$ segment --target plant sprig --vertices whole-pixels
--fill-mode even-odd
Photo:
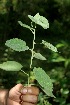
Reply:
[[[48,96],[55,97],[52,92],[53,90],[53,86],[52,81],[48,75],[47,75],[43,69],[39,67],[37,69],[36,67],[32,68],[33,63],[33,59],[34,57],[40,60],[46,60],[46,58],[42,55],[39,53],[38,53],[35,51],[34,50],[36,42],[35,41],[35,37],[36,25],[40,25],[41,27],[45,29],[49,28],[49,24],[48,20],[44,17],[39,15],[39,13],[38,13],[34,16],[29,15],[27,16],[31,19],[32,23],[31,21],[31,26],[27,26],[29,25],[24,24],[20,21],[18,21],[18,22],[21,26],[26,28],[30,30],[32,32],[33,36],[33,44],[32,49],[28,49],[30,48],[26,45],[26,42],[20,39],[16,38],[11,39],[6,41],[5,45],[9,47],[14,50],[19,52],[22,51],[30,50],[31,52],[31,56],[30,69],[33,69],[33,73],[35,78],[39,84],[41,88]],[[26,76],[27,74],[28,80],[28,86],[30,85],[29,78],[29,74],[28,74],[20,68],[24,67],[19,63],[15,61],[8,61],[6,62],[5,62],[1,64],[0,63],[0,68],[7,71],[17,71],[21,70]],[[42,41],[41,45],[42,44],[46,47],[55,52],[58,52],[56,47],[55,47],[51,44],[43,40]],[[33,23],[34,21],[35,25],[34,27]],[[17,66],[14,66],[15,65]]]

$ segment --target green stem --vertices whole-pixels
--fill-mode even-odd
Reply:
[[[21,71],[25,74],[26,74],[28,78],[28,82],[27,84],[29,87],[29,74],[28,74],[22,70]]]
[[[35,29],[31,30],[34,36],[33,41],[33,46],[31,50],[32,54],[31,59],[30,68],[32,68],[33,56],[34,47],[35,43]]]

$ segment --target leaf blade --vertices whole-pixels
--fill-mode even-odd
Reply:
[[[25,24],[24,24],[20,21],[17,22],[23,27],[27,28],[31,30],[31,27]]]
[[[43,40],[42,39],[42,44],[44,44],[46,48],[47,48],[55,52],[58,52],[57,48],[51,44]]]
[[[28,16],[32,21],[41,26],[45,29],[49,28],[49,24],[48,20],[44,17],[39,15],[39,13],[38,13],[34,16],[28,15]]]
[[[44,92],[49,96],[54,97],[53,92],[52,94],[53,89],[53,85],[51,80],[49,76],[47,75],[43,69],[39,67],[40,68],[36,68],[36,66],[33,70],[34,74],[35,77],[38,82],[41,86]]]
[[[4,61],[1,65],[0,63],[0,68],[7,71],[18,71],[22,69],[20,68],[24,67],[19,63],[15,61],[9,61],[5,62]]]
[[[26,46],[26,42],[22,40],[17,38],[12,38],[14,39],[7,40],[5,44],[7,46],[16,51],[20,51],[18,52],[28,50],[29,48],[30,47]]]
[[[46,58],[39,53],[34,52],[34,57],[41,60],[46,60]]]

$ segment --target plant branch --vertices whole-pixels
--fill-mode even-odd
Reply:
[[[28,75],[25,71],[21,70],[23,73],[27,75],[28,79],[28,87],[29,85],[29,73]]]
[[[32,68],[33,56],[34,47],[35,43],[35,29],[31,30],[34,36],[33,41],[33,46],[31,50],[32,54],[31,59],[30,68]]]

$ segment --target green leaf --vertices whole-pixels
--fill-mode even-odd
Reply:
[[[49,76],[47,75],[43,69],[39,67],[40,68],[36,68],[36,66],[33,70],[35,78],[41,86],[43,90],[48,96],[55,97],[52,93],[53,89],[53,85],[51,80]]]
[[[41,60],[46,60],[46,58],[39,53],[35,53],[34,51],[34,57]]]
[[[41,26],[45,29],[49,28],[49,24],[48,20],[44,17],[39,15],[39,13],[37,13],[34,17],[30,15],[27,16],[32,20],[32,21]]]
[[[52,62],[61,62],[65,61],[65,58],[61,57],[63,56],[58,56],[60,57],[54,58],[53,57]]]
[[[40,16],[38,12],[34,17],[34,19],[39,20],[40,18]]]
[[[31,27],[25,24],[24,24],[20,21],[17,22],[23,27],[27,28],[31,30]]]
[[[53,54],[50,58],[51,61],[54,62],[62,62],[66,61],[66,59],[58,54],[59,53],[53,53]]]
[[[18,52],[28,50],[29,48],[30,47],[26,46],[26,42],[22,40],[17,38],[12,38],[14,39],[7,40],[5,44],[7,46],[16,51],[20,51]]]
[[[66,69],[67,67],[70,63],[70,59],[65,59],[65,64],[64,65]]]
[[[40,15],[39,23],[37,23],[45,29],[49,28],[49,24],[47,19],[45,17],[41,16]]]
[[[43,40],[42,39],[42,44],[44,44],[46,48],[47,48],[55,52],[58,52],[56,47],[55,47],[51,44]]]
[[[18,71],[22,69],[20,68],[24,67],[19,63],[15,61],[9,61],[5,62],[4,61],[1,65],[0,63],[0,68],[7,71]]]
[[[62,43],[59,43],[55,46],[58,48],[62,48],[60,47],[66,46]]]

